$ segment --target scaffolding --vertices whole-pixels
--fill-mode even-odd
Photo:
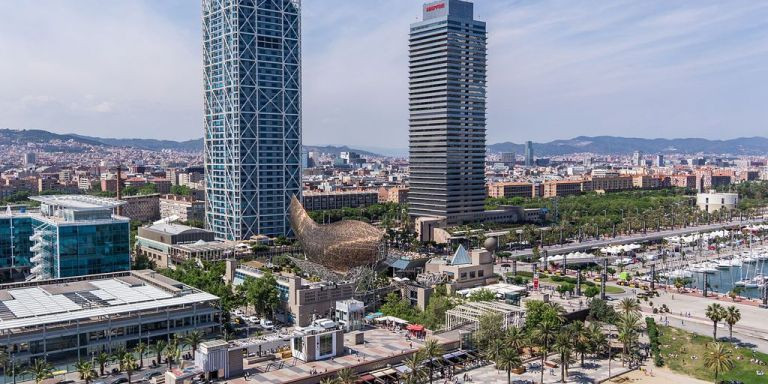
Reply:
[[[503,321],[503,329],[513,326],[517,327],[522,326],[524,319],[524,311],[519,307],[501,302],[493,301],[482,301],[478,302],[469,302],[447,311],[445,315],[445,321],[446,329],[451,329],[470,324],[474,330],[478,329],[480,317],[492,313],[501,314]]]

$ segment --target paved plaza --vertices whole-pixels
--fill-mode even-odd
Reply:
[[[283,364],[281,369],[273,369],[275,362],[270,365],[266,362],[245,367],[249,379],[239,378],[228,380],[231,384],[261,383],[268,384],[274,384],[316,376],[312,371],[321,374],[355,366],[384,358],[410,354],[423,346],[423,341],[414,339],[408,340],[405,331],[392,331],[381,328],[365,331],[365,343],[361,345],[353,345],[352,335],[345,335],[345,348],[349,349],[351,353],[332,359],[307,363],[293,358],[281,360]],[[449,341],[443,336],[435,336],[437,340],[441,342]]]
[[[584,368],[580,366],[579,362],[572,363],[570,367],[566,378],[566,382],[573,383],[595,383],[600,381],[609,377],[608,366],[608,359],[596,360],[586,359]],[[474,383],[507,383],[507,376],[505,371],[497,370],[494,365],[487,365],[468,371],[469,379]],[[539,383],[540,377],[540,360],[534,360],[525,364],[527,369],[525,373],[520,375],[512,374],[512,383]],[[560,367],[551,369],[545,367],[544,383],[557,383],[561,382]],[[628,367],[622,367],[620,361],[614,359],[611,363],[611,369],[610,376],[617,375],[629,371]],[[464,380],[463,374],[460,374],[458,378],[460,383],[470,382]]]

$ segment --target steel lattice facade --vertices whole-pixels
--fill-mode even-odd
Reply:
[[[300,51],[300,2],[295,0],[203,0],[203,14],[205,139],[206,225],[218,238],[232,240],[246,239],[255,234],[274,235],[290,234],[288,212],[291,196],[301,194],[301,90]]]

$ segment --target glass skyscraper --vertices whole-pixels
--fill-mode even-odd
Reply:
[[[113,215],[115,208],[123,203],[116,200],[83,195],[53,195],[30,197],[40,203],[40,212],[10,212],[0,217],[0,236],[4,237],[0,244],[0,271],[5,278],[12,278],[19,273],[30,273],[36,279],[60,278],[130,270],[130,227],[128,218]]]
[[[300,59],[300,2],[296,0],[203,0],[204,81],[206,214],[206,224],[220,239],[239,240],[258,234],[274,236],[290,234],[290,225],[287,217],[291,196],[301,194],[301,82]]]
[[[423,4],[423,21],[411,24],[409,44],[410,175],[409,208],[412,217],[444,217],[449,225],[472,219],[483,213],[485,196],[486,60],[486,27],[484,22],[474,20],[472,3],[458,0],[443,0]]]

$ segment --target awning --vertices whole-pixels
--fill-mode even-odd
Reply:
[[[411,324],[413,325],[409,325],[405,328],[409,331],[420,332],[424,330],[424,326],[423,325],[415,324]]]

